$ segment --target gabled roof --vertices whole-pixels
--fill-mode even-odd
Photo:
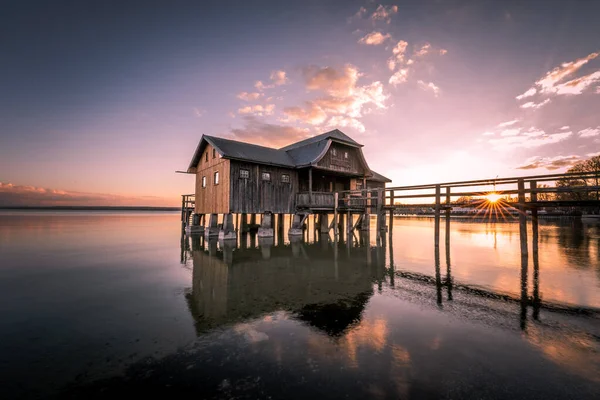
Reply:
[[[354,147],[362,147],[364,146],[358,143],[342,132],[337,129],[331,131],[303,140],[289,145],[282,148],[280,150],[288,151],[292,149],[312,144],[329,139],[347,144]]]
[[[281,166],[294,168],[295,164],[292,158],[285,152],[278,149],[241,142],[207,135],[203,135],[188,168],[188,171],[197,166],[201,158],[207,143],[211,144],[223,158],[233,159],[269,165]]]
[[[314,165],[322,158],[330,146],[332,142],[338,142],[358,149],[359,155],[366,169],[370,170],[360,151],[361,145],[340,131],[336,129],[301,141],[279,149],[271,148],[213,136],[203,135],[198,145],[188,168],[188,172],[194,172],[207,145],[210,144],[224,158],[260,164],[286,167],[291,168],[299,168]],[[377,174],[384,179],[381,175]]]
[[[387,182],[392,182],[392,180],[372,170],[371,171],[372,175],[373,176],[368,178],[369,181],[382,182],[386,183]]]

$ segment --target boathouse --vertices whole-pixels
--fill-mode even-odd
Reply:
[[[333,212],[336,207],[334,193],[338,192],[383,188],[391,180],[371,170],[362,152],[363,146],[337,129],[277,149],[213,136],[203,135],[190,162],[187,172],[196,176],[193,208],[195,214],[203,216],[209,214],[273,214],[322,213]]]

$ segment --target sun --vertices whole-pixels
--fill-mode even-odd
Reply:
[[[487,201],[491,203],[495,203],[501,199],[501,195],[500,195],[497,193],[493,192],[488,194],[484,197],[488,200]]]

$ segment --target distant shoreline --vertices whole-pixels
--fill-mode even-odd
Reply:
[[[141,206],[0,206],[0,210],[17,210],[28,211],[26,210],[37,211],[43,210],[52,211],[150,211],[154,212],[169,211],[181,211],[181,207],[163,207]]]

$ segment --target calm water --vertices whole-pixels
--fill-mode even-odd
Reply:
[[[434,248],[432,219],[397,218],[391,243],[371,235],[357,237],[352,246],[311,237],[307,241],[275,243],[248,237],[237,248],[194,238],[180,239],[179,213],[5,213],[0,214],[0,384],[3,398],[105,398],[120,395],[191,394],[196,398],[378,398],[593,399],[600,395],[600,227],[573,220],[540,221],[539,243],[533,243],[529,232],[529,257],[521,258],[518,224],[452,221],[448,248],[443,229],[438,253]]]

